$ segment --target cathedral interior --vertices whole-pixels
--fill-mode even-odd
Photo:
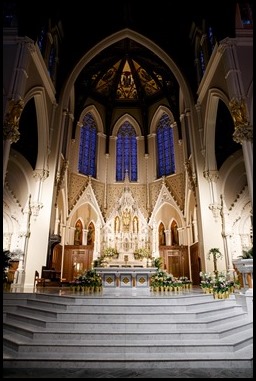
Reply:
[[[3,215],[3,249],[11,252],[13,265],[12,281],[16,286],[33,287],[36,270],[43,277],[54,275],[60,281],[71,281],[93,266],[94,261],[106,256],[108,266],[114,260],[105,253],[116,252],[115,265],[130,266],[140,263],[147,268],[155,258],[162,258],[162,268],[175,277],[185,276],[198,286],[200,282],[200,271],[213,271],[213,263],[208,257],[209,250],[216,246],[223,254],[223,259],[218,262],[219,270],[233,273],[232,261],[252,246],[252,186],[253,64],[252,1],[224,1],[220,8],[215,2],[159,2],[153,5],[127,1],[89,2],[83,10],[79,4],[48,2],[31,4],[27,1],[4,1],[3,14]],[[145,253],[143,260],[134,258],[137,252]]]

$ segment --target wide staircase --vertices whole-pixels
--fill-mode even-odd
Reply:
[[[3,293],[3,368],[113,368],[214,368],[253,368],[253,323],[241,306],[237,304],[234,294],[227,299],[214,299],[212,295],[199,292],[188,292],[177,295],[171,293],[158,295],[150,293],[144,295],[128,293],[112,294],[104,293],[85,295],[69,293],[61,290],[55,294],[45,291],[41,293]]]

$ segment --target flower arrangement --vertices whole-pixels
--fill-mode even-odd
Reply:
[[[134,253],[134,258],[136,259],[151,258],[151,253],[149,249],[145,248],[138,248],[140,249],[136,249]]]
[[[176,278],[171,275],[164,270],[162,270],[158,269],[156,273],[152,275],[150,284],[153,291],[180,291],[191,287],[192,283],[187,277],[182,277]]]
[[[76,279],[74,281],[70,282],[70,286],[76,291],[80,291],[84,290],[85,291],[94,292],[100,290],[102,286],[102,281],[101,276],[97,273],[95,269],[94,269],[86,271],[83,275],[81,275]]]
[[[219,273],[216,277],[216,273],[206,273],[200,272],[201,281],[200,285],[204,293],[212,293],[215,297],[222,298],[226,298],[230,296],[228,295],[234,291],[234,287],[237,287],[237,282],[234,280],[230,279],[229,274],[230,273],[223,273],[225,272]]]
[[[167,286],[171,284],[172,280],[172,276],[165,271],[163,270],[158,270],[156,273],[151,276],[151,285],[153,288],[158,288],[163,286]]]
[[[2,269],[3,267],[3,281],[5,282],[9,281],[8,280],[7,276],[8,272],[9,263],[11,259],[11,254],[9,250],[3,250],[2,265],[3,263]]]
[[[201,279],[201,281],[200,285],[202,289],[213,289],[213,285],[215,281],[215,274],[209,273],[200,272],[199,274]]]
[[[107,247],[109,248],[104,249],[103,253],[103,257],[110,258],[118,258],[119,253],[118,253],[117,249],[112,247]]]

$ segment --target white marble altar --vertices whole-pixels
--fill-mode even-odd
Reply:
[[[134,198],[129,185],[128,175],[126,174],[123,191],[122,192],[119,199],[115,203],[112,211],[108,217],[105,225],[102,230],[102,239],[99,256],[103,256],[105,251],[110,248],[115,249],[119,254],[120,265],[126,264],[134,261],[134,253],[139,249],[147,249],[151,253],[153,252],[152,247],[152,232],[147,222],[148,216],[145,209],[142,208],[142,205],[139,205]]]
[[[138,267],[134,266],[116,267],[117,266],[104,268],[102,267],[95,267],[96,272],[101,275],[103,288],[150,288],[150,279],[151,275],[157,271],[157,268],[153,267],[148,268],[144,267]]]

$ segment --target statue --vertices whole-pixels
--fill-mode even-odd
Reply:
[[[118,233],[119,233],[120,227],[120,222],[119,217],[116,217],[115,220],[115,232]]]
[[[138,221],[137,217],[134,217],[133,222],[133,231],[134,233],[138,233]]]
[[[131,219],[130,212],[128,209],[125,209],[123,213],[123,224],[125,227],[129,227],[130,223],[130,217]]]

